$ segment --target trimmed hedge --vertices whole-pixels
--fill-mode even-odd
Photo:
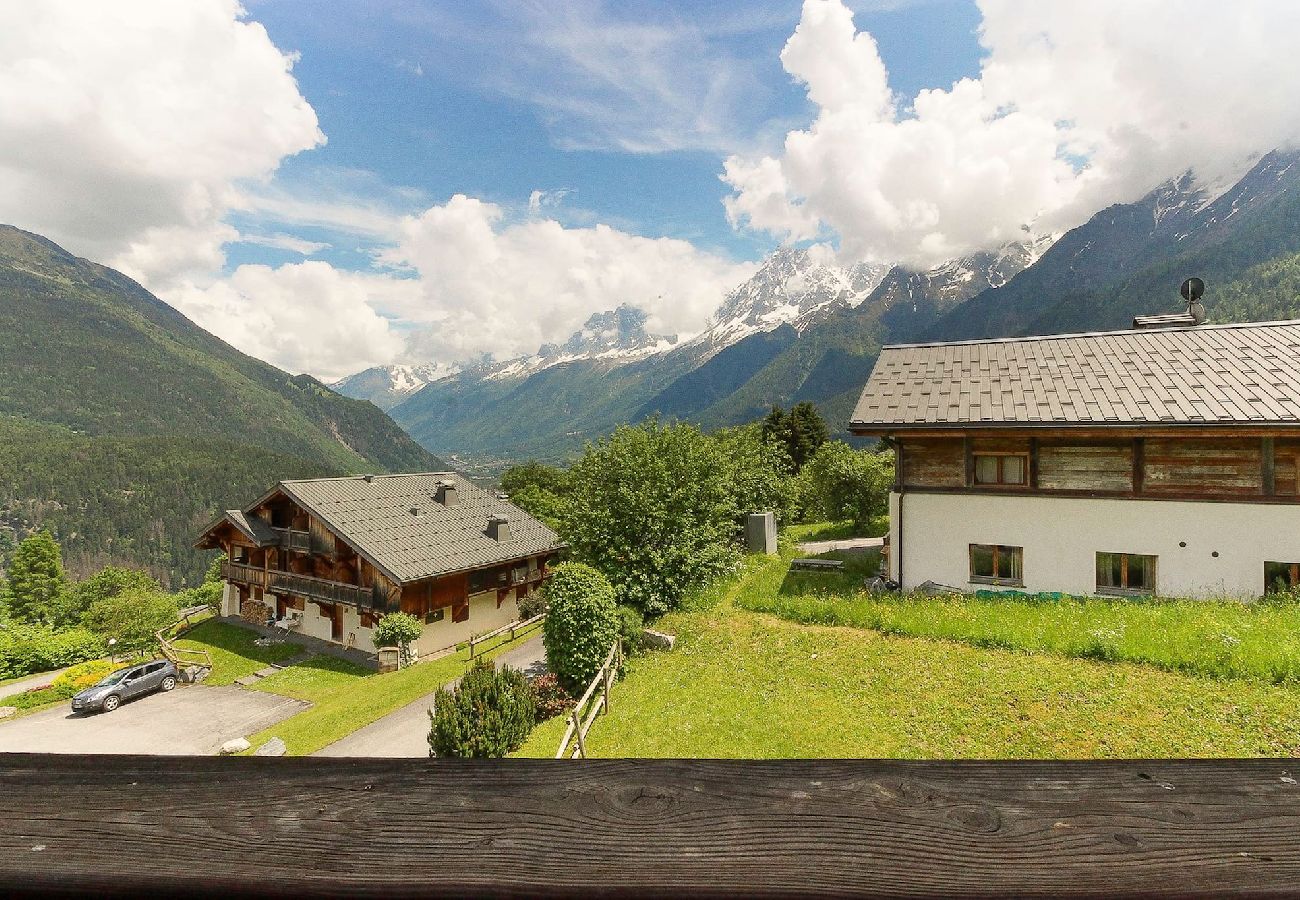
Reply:
[[[102,637],[81,627],[58,631],[48,627],[9,623],[0,628],[0,679],[8,679],[57,669],[103,656],[107,648]]]
[[[557,675],[562,685],[575,696],[579,695],[602,665],[619,631],[619,618],[612,585],[599,571],[583,563],[569,562],[557,566],[544,590],[549,607],[542,631],[548,668]]]

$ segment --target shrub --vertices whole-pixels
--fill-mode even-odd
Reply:
[[[105,638],[115,640],[114,653],[151,652],[157,648],[156,632],[171,626],[177,619],[177,602],[173,595],[150,591],[130,589],[96,600],[85,614],[84,623]]]
[[[60,668],[102,656],[106,650],[104,639],[87,629],[75,628],[59,632],[44,626],[27,626],[12,624],[0,628],[0,678],[5,679],[19,677]]]
[[[594,565],[613,583],[620,601],[636,606],[652,617],[662,614],[733,566],[737,555],[734,545],[738,530],[737,487],[721,444],[690,425],[665,425],[652,421],[636,426],[622,426],[601,443],[591,444],[569,471],[570,496],[561,531],[577,558]]]
[[[521,746],[536,722],[536,706],[532,689],[522,672],[507,667],[497,672],[488,661],[478,659],[456,687],[437,691],[433,710],[429,713],[431,726],[428,738],[431,756],[469,758],[501,758]]]
[[[561,684],[554,673],[547,673],[536,678],[531,682],[536,706],[536,721],[539,723],[563,714],[574,705],[575,699]]]
[[[55,679],[52,686],[58,688],[64,688],[71,687],[73,694],[81,690],[95,685],[105,677],[123,667],[125,663],[102,659],[97,659],[76,665],[68,669]]]
[[[528,620],[547,611],[547,602],[543,592],[533,592],[518,601],[519,616],[521,620]]]
[[[411,644],[423,634],[423,625],[415,616],[401,612],[384,615],[375,626],[373,640],[376,647],[395,646],[400,649],[401,665],[409,665],[414,662]]]
[[[642,643],[642,631],[644,623],[642,615],[637,609],[621,604],[617,609],[619,617],[619,635],[621,639],[623,650],[626,655],[633,655],[640,651]]]
[[[570,693],[579,694],[602,665],[618,632],[618,615],[612,586],[602,574],[590,566],[581,563],[569,562],[557,566],[544,589],[549,606],[548,615],[543,627],[543,638],[548,666]]]
[[[72,586],[65,594],[66,600],[56,608],[55,624],[67,625],[80,622],[86,613],[96,602],[116,596],[127,591],[161,593],[161,585],[148,573],[123,567],[107,566],[91,577]]]
[[[887,512],[888,496],[893,479],[893,454],[888,452],[876,453],[866,450],[858,451],[841,441],[831,441],[822,445],[810,459],[803,473],[807,476],[804,486],[805,504],[820,508],[821,515],[830,520],[851,520],[857,529],[866,529],[874,517]]]

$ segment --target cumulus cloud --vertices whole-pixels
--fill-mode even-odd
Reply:
[[[115,265],[157,287],[222,263],[221,248],[235,233],[222,219],[236,195],[237,181],[267,177],[285,156],[319,145],[324,139],[311,106],[300,94],[291,73],[293,57],[277,50],[260,24],[247,20],[235,0],[122,0],[114,3],[44,0],[0,5],[0,221],[13,222],[51,237],[75,251]]]
[[[627,303],[647,311],[649,330],[664,333],[691,333],[700,329],[728,290],[753,272],[753,264],[738,264],[700,250],[684,240],[639,237],[604,225],[570,229],[551,219],[532,218],[511,223],[500,206],[458,194],[446,203],[404,220],[398,245],[380,255],[384,263],[413,272],[420,287],[418,295],[400,294],[386,300],[382,311],[415,325],[421,345],[439,360],[464,360],[491,353],[500,358],[533,353],[543,343],[564,340],[593,313]]]
[[[1236,5],[1203,0],[1159,4],[1109,0],[1086,4],[1043,3],[1032,0],[981,0],[981,40],[987,54],[979,77],[919,94],[907,108],[892,92],[873,37],[855,28],[851,11],[838,0],[805,0],[801,20],[780,56],[786,71],[804,86],[818,113],[809,127],[787,133],[782,154],[758,158],[730,157],[722,177],[736,192],[725,202],[731,221],[795,240],[835,235],[845,257],[925,266],[1017,237],[1027,225],[1043,232],[1073,226],[1106,204],[1133,200],[1165,179],[1192,168],[1206,181],[1228,177],[1268,150],[1300,140],[1300,108],[1290,100],[1300,91],[1300,59],[1290,44],[1300,29],[1300,7],[1285,0]]]

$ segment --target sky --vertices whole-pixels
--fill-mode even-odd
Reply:
[[[507,359],[565,339],[592,314],[627,302],[648,312],[650,331],[686,335],[700,331],[726,295],[782,244],[825,245],[845,264],[862,260],[924,268],[968,252],[1075,226],[1109,203],[1128,202],[1190,168],[1209,184],[1239,173],[1263,152],[1300,140],[1299,5],[1289,0],[1098,0],[1085,4],[1014,0],[757,0],[748,3],[491,0],[244,0],[0,0],[0,220],[50,237],[74,252],[124,271],[209,330],[253,356],[330,381],[373,365]]]

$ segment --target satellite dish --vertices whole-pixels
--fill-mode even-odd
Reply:
[[[1180,291],[1183,298],[1190,304],[1198,300],[1204,294],[1205,286],[1204,281],[1198,277],[1189,277],[1182,283]]]

